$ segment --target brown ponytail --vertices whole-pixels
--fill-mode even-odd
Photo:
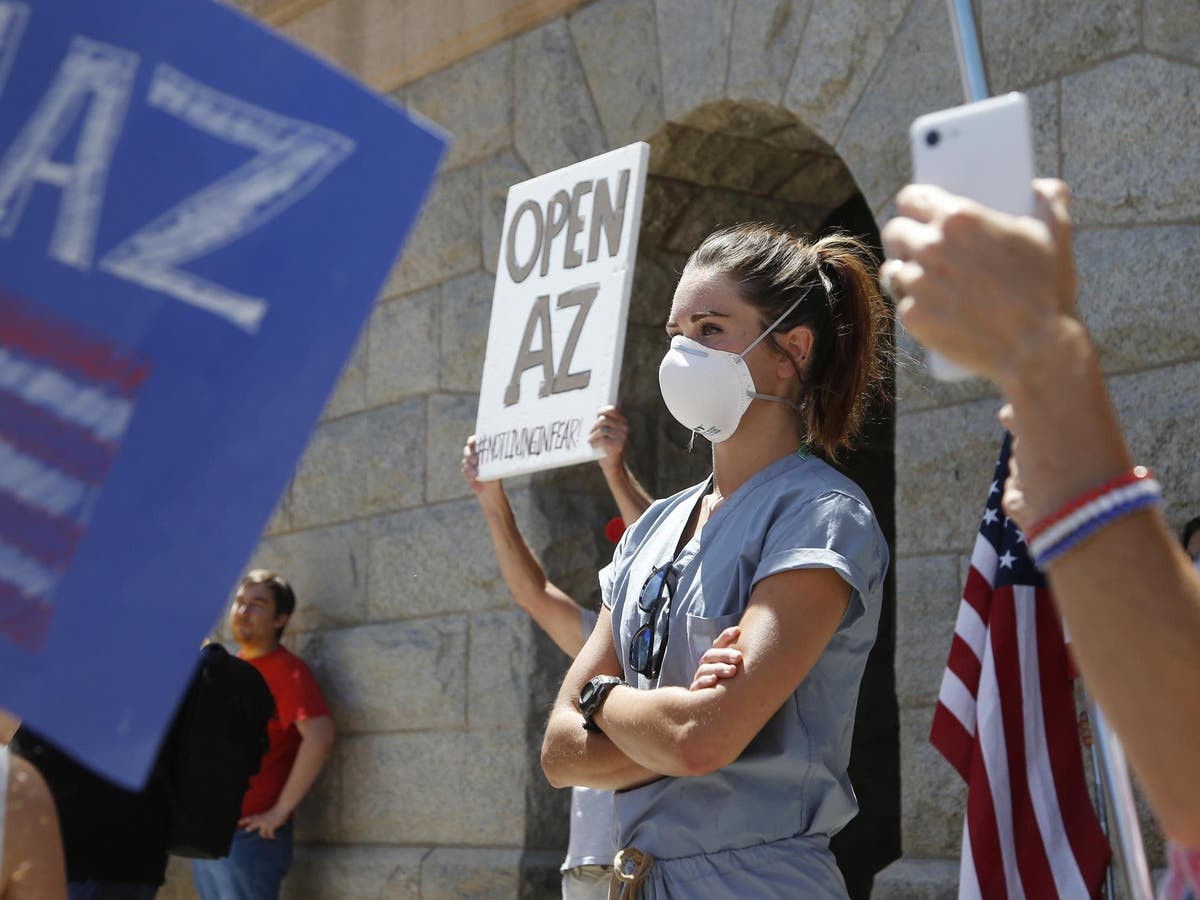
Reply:
[[[759,310],[762,327],[766,328],[799,298],[803,300],[774,330],[781,332],[803,325],[813,329],[815,338],[810,358],[800,371],[799,422],[802,440],[832,459],[849,446],[861,428],[870,404],[882,394],[886,376],[888,312],[877,283],[874,260],[864,244],[852,236],[836,233],[812,242],[766,224],[743,224],[711,234],[692,254],[684,270],[714,270],[737,281],[742,297]]]

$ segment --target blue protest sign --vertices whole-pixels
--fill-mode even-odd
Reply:
[[[210,0],[0,0],[0,703],[100,772],[128,786],[141,783],[197,657],[199,642],[212,625],[283,489],[434,176],[445,142],[397,108],[240,14]]]

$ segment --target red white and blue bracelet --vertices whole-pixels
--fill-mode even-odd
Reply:
[[[1043,567],[1072,548],[1107,524],[1127,514],[1162,502],[1161,486],[1151,471],[1141,466],[1136,466],[1131,472],[1113,479],[1073,500],[1051,515],[1039,521],[1025,533],[1029,548],[1038,566]]]

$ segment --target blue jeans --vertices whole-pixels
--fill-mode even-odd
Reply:
[[[228,856],[215,860],[193,860],[194,885],[200,900],[277,900],[282,881],[292,862],[293,848],[293,824],[289,822],[275,832],[275,839],[265,839],[256,831],[237,830]]]

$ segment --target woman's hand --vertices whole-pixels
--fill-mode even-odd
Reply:
[[[486,509],[493,504],[503,499],[503,490],[501,480],[483,481],[479,479],[479,464],[476,449],[476,435],[469,435],[462,451],[461,471],[468,485],[482,506]]]
[[[588,436],[588,443],[594,448],[601,450],[605,454],[598,462],[603,471],[609,472],[618,471],[624,466],[625,449],[629,433],[628,419],[614,406],[601,407]]]
[[[693,691],[714,687],[723,679],[733,678],[744,664],[741,652],[731,646],[741,638],[741,630],[739,626],[731,626],[720,633],[712,645],[703,655],[690,688]]]

